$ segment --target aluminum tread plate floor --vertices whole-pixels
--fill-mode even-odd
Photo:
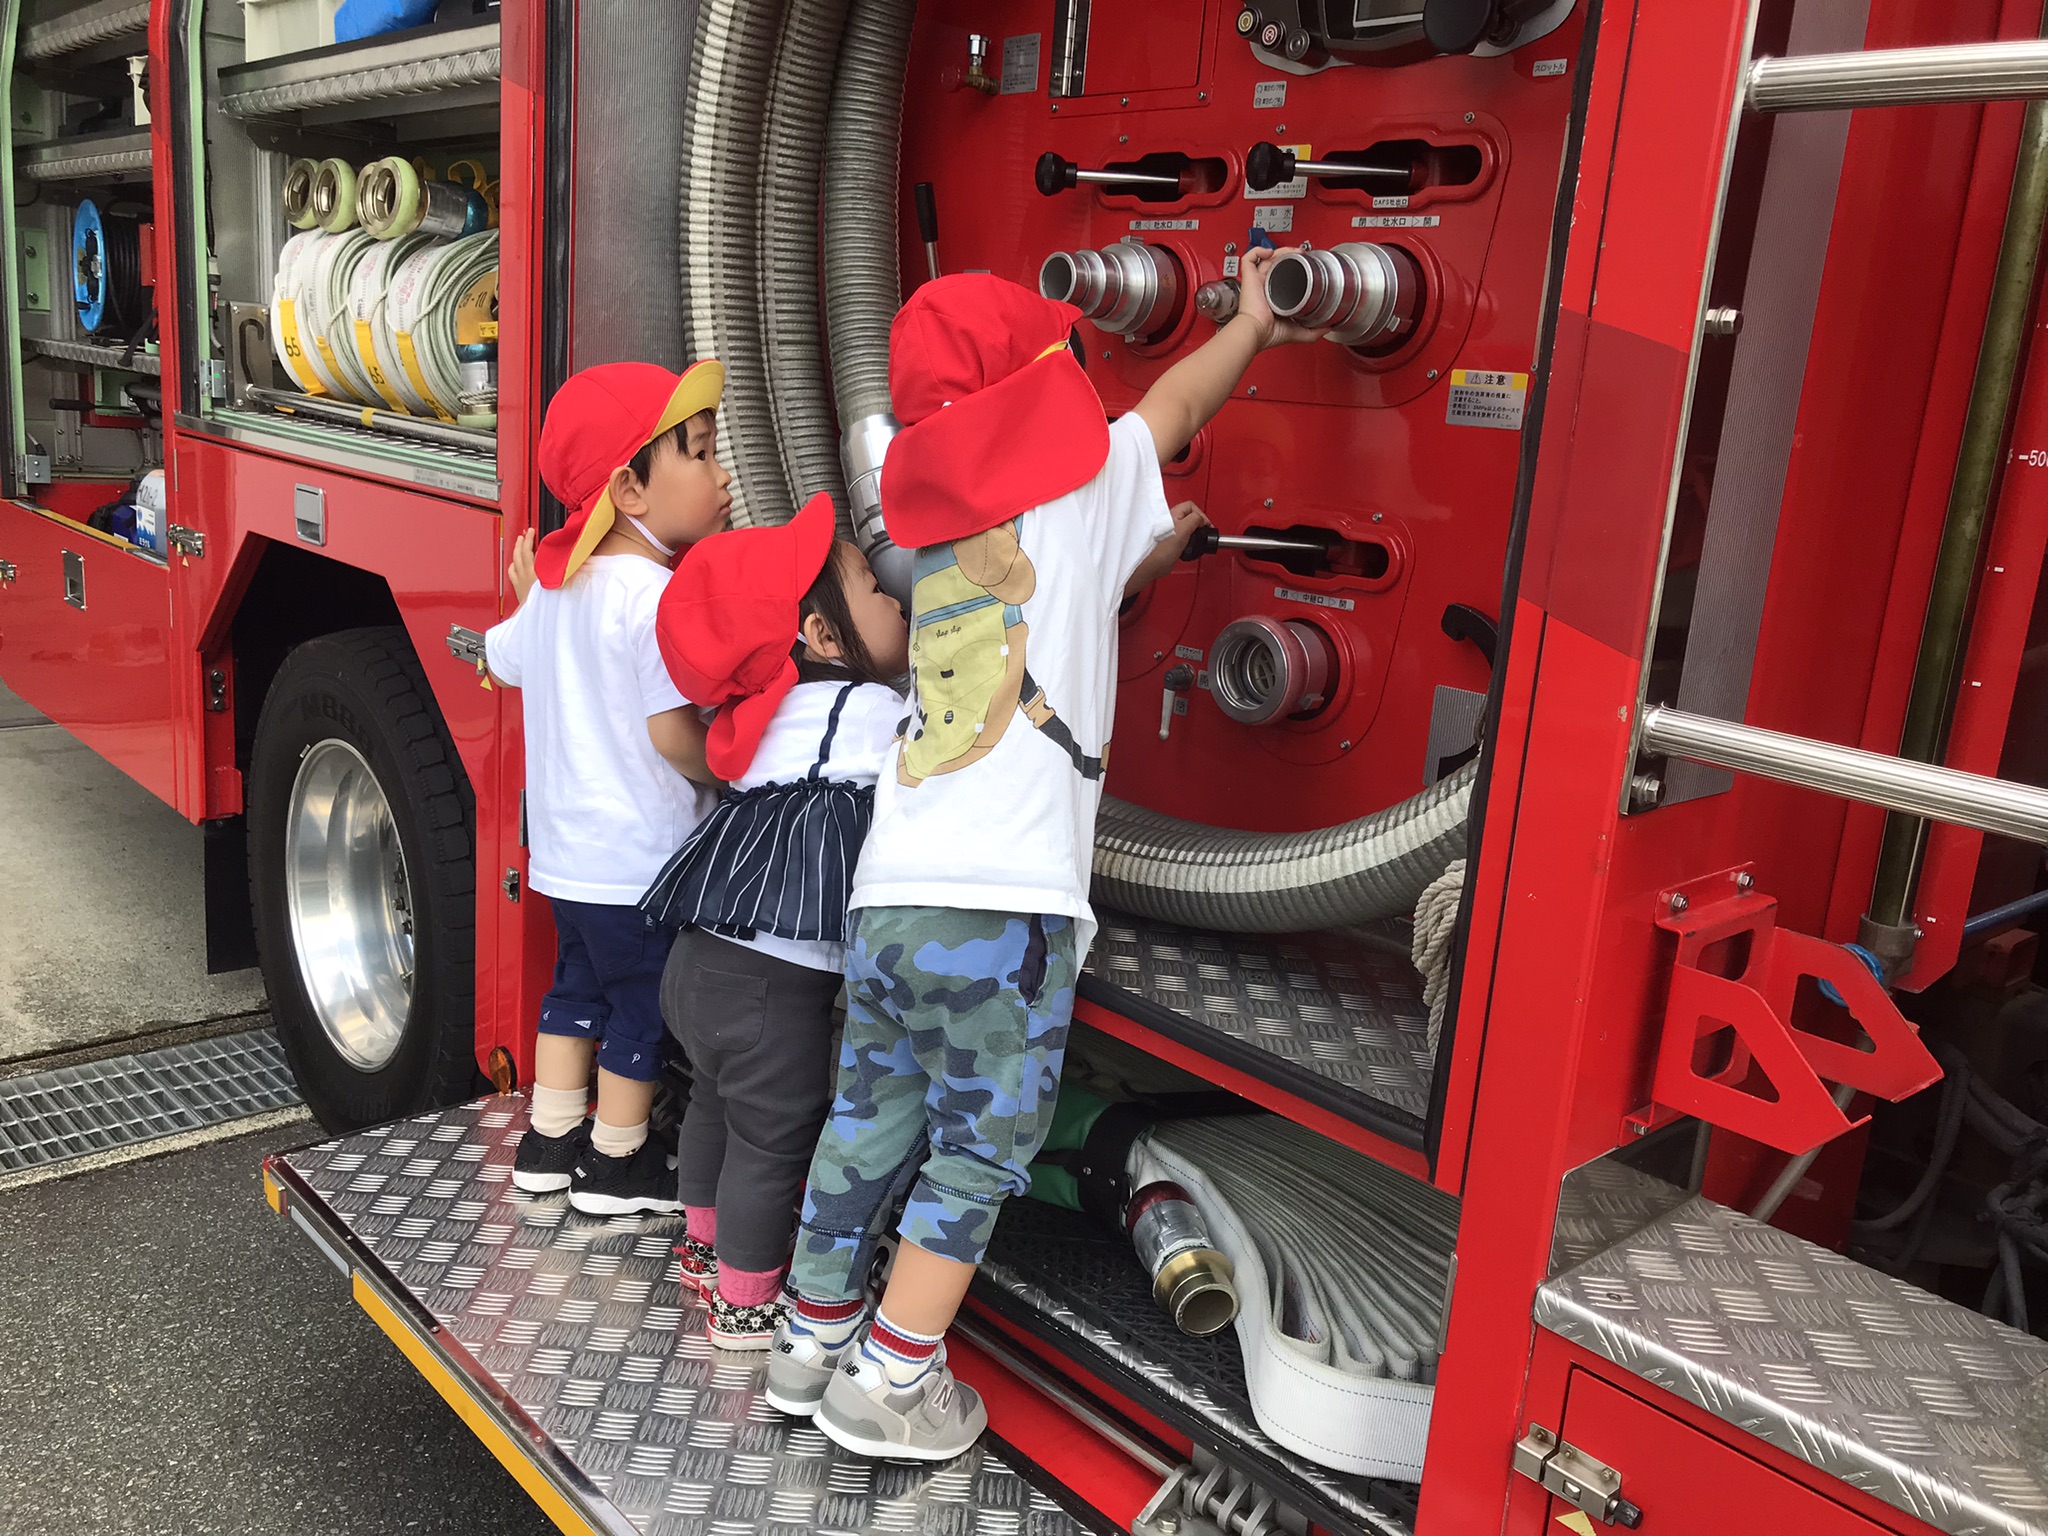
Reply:
[[[263,1028],[0,1079],[0,1173],[13,1173],[297,1105],[301,1100],[273,1031]]]
[[[1412,1526],[1417,1488],[1332,1471],[1275,1444],[1257,1426],[1248,1397],[1242,1358],[1234,1329],[1203,1340],[1180,1333],[1158,1305],[1127,1241],[1075,1213],[1024,1198],[1007,1204],[976,1285],[976,1295],[1005,1319],[1058,1343],[1151,1410],[1329,1530],[1403,1536]]]
[[[2048,1343],[1705,1199],[1695,1197],[1539,1289],[1534,1312],[1537,1323],[1802,1460],[1954,1536],[2042,1536],[2048,1529],[2048,1461]]]
[[[1420,1147],[1428,1110],[1434,1066],[1419,975],[1391,931],[1360,936],[1336,932],[1281,936],[1229,935],[1192,930],[1104,908],[1082,986],[1084,996],[1393,1139]]]
[[[672,1246],[683,1230],[680,1218],[586,1218],[569,1210],[566,1195],[528,1196],[510,1185],[512,1154],[527,1122],[523,1098],[494,1098],[380,1127],[288,1154],[283,1160],[390,1279],[441,1324],[440,1350],[465,1350],[622,1519],[648,1536],[793,1536],[804,1531],[962,1536],[1082,1536],[1090,1530],[982,1445],[943,1466],[871,1461],[840,1451],[811,1425],[779,1414],[761,1395],[767,1355],[720,1353],[704,1337],[702,1302],[683,1296]]]

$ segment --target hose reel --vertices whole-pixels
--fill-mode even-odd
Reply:
[[[80,327],[86,334],[108,334],[127,341],[137,337],[152,317],[152,306],[143,281],[141,223],[135,219],[103,212],[92,200],[81,201],[74,216],[72,247],[73,296]]]

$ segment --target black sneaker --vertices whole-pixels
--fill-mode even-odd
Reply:
[[[733,1351],[758,1351],[767,1350],[786,1309],[779,1298],[758,1305],[742,1305],[727,1301],[713,1285],[705,1294],[708,1310],[706,1329],[710,1342],[718,1348]]]
[[[641,1213],[671,1214],[682,1211],[677,1179],[661,1149],[649,1140],[628,1157],[610,1157],[598,1151],[586,1141],[570,1181],[570,1205],[579,1212],[594,1215]]]
[[[512,1177],[514,1187],[524,1192],[537,1194],[554,1193],[569,1188],[576,1161],[587,1145],[589,1121],[585,1120],[561,1136],[546,1136],[528,1127],[516,1147]]]

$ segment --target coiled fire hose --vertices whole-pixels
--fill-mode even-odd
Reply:
[[[403,378],[439,419],[449,423],[479,427],[495,425],[495,376],[499,235],[489,230],[446,244],[435,243],[413,253],[397,268],[386,298],[386,319]]]
[[[1166,1178],[1189,1192],[1216,1246],[1230,1260],[1241,1305],[1235,1321],[1254,1418],[1272,1440],[1322,1465],[1356,1474],[1413,1482],[1421,1478],[1457,1214],[1451,1198],[1275,1116],[1168,1122],[1154,1129],[1134,1148],[1135,1178]]]
[[[432,412],[425,400],[413,393],[401,367],[387,324],[387,298],[392,276],[405,260],[429,242],[429,237],[413,233],[389,240],[378,240],[356,266],[349,283],[348,308],[354,347],[367,379],[379,398],[392,410],[431,416]]]

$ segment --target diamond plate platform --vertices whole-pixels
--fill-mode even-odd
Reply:
[[[1955,1536],[2042,1536],[2048,1525],[2048,1343],[1696,1196],[1611,1248],[1541,1287],[1534,1310],[1537,1323],[1822,1470]]]
[[[273,1031],[264,1028],[0,1080],[0,1174],[17,1172],[298,1104],[301,1100]]]
[[[1403,1144],[1421,1147],[1434,1069],[1419,974],[1391,935],[1330,933],[1267,937],[1205,933],[1105,909],[1081,988],[1084,997]]]
[[[413,1316],[412,1332],[595,1530],[651,1536],[790,1536],[812,1530],[848,1536],[1080,1536],[1091,1530],[984,1444],[943,1466],[870,1461],[840,1451],[807,1423],[782,1416],[760,1397],[766,1354],[722,1354],[704,1338],[702,1302],[683,1297],[672,1247],[683,1227],[680,1218],[585,1218],[569,1210],[566,1195],[529,1196],[510,1186],[512,1154],[527,1121],[524,1099],[488,1099],[290,1153],[271,1167],[286,1205],[338,1259]]]
[[[1007,1204],[973,1293],[995,1313],[1054,1344],[1238,1470],[1243,1471],[1329,1532],[1409,1536],[1418,1488],[1330,1471],[1275,1444],[1256,1425],[1246,1388],[1244,1368],[1235,1330],[1197,1340],[1179,1332],[1155,1301],[1127,1242],[1078,1214],[1024,1198]]]

